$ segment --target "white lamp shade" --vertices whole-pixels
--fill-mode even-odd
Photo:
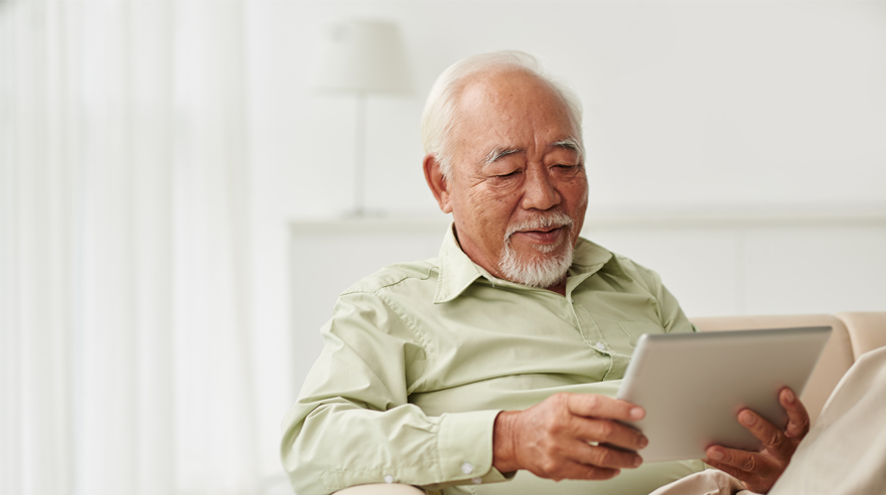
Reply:
[[[405,92],[411,90],[411,80],[404,47],[397,26],[392,22],[359,20],[338,21],[329,31],[328,48],[321,62],[319,74],[316,84],[317,89],[371,92]]]

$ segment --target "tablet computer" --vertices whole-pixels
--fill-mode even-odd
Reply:
[[[799,328],[672,334],[646,334],[641,336],[616,397],[644,407],[646,411],[645,419],[628,424],[640,430],[648,437],[649,445],[639,453],[648,462],[705,458],[705,448],[715,444],[747,450],[758,450],[762,445],[737,419],[737,412],[746,407],[753,410],[781,429],[786,425],[787,417],[777,398],[778,392],[785,386],[790,387],[798,396],[802,393],[831,333],[831,327],[805,327]]]

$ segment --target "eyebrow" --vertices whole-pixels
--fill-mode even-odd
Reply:
[[[574,138],[570,137],[556,142],[551,144],[551,147],[559,147],[576,151],[581,156],[583,156],[583,149],[579,142]]]
[[[484,163],[488,165],[508,155],[509,155],[521,152],[522,150],[515,148],[511,148],[495,147],[488,153],[484,159]]]
[[[484,164],[488,165],[506,156],[524,151],[524,150],[516,148],[508,148],[497,146],[490,151],[486,156],[483,161]],[[553,143],[549,147],[558,147],[576,151],[581,156],[583,156],[583,150],[581,145],[575,138],[569,137]]]

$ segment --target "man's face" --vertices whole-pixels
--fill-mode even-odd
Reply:
[[[464,91],[455,117],[457,124],[453,140],[452,173],[438,197],[442,210],[452,212],[460,245],[472,260],[499,278],[545,287],[556,285],[568,268],[583,221],[587,203],[587,180],[579,152],[575,148],[579,138],[563,101],[546,83],[531,75],[520,71],[508,71],[478,76]],[[559,272],[554,275],[528,281],[513,270]]]

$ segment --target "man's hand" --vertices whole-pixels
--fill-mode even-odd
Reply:
[[[641,432],[614,421],[634,421],[644,418],[645,412],[641,407],[622,401],[598,395],[560,393],[525,411],[506,411],[499,414],[494,424],[493,464],[500,472],[510,472],[519,469],[526,469],[538,476],[555,480],[568,479],[609,479],[620,473],[620,468],[636,468],[642,463],[642,458],[634,452],[645,447],[649,442]]]
[[[748,408],[738,412],[738,421],[763,443],[763,448],[758,453],[726,448],[721,446],[712,446],[707,449],[705,462],[740,479],[752,491],[758,493],[767,493],[784,471],[798,445],[808,432],[810,423],[808,414],[804,406],[790,389],[784,387],[779,394],[779,401],[788,414],[788,424],[783,432]]]

